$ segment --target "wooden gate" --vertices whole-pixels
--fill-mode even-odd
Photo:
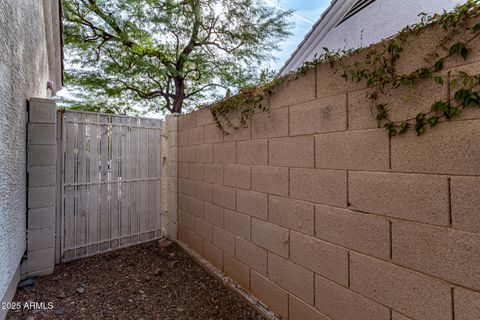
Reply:
[[[57,262],[63,262],[162,237],[162,227],[161,223],[162,207],[162,120],[63,110],[58,115],[58,131],[61,145],[59,153],[59,187],[57,228],[60,232],[57,241]]]

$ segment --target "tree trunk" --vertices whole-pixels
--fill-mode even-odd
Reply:
[[[175,84],[175,96],[174,98],[172,112],[175,113],[181,113],[185,96],[185,92],[184,79],[182,78],[178,78],[174,80]]]

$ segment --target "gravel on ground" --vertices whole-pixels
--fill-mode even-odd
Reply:
[[[77,320],[114,319],[127,320],[210,319],[264,319],[238,295],[225,287],[222,282],[210,275],[190,258],[186,252],[174,244],[161,248],[157,240],[124,249],[56,266],[54,274],[35,279],[35,285],[18,289],[13,301],[22,307],[8,312],[7,320],[33,320],[54,319]]]

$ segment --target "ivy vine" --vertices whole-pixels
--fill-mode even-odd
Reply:
[[[287,75],[275,78],[272,82],[256,88],[245,88],[235,95],[216,102],[209,107],[219,129],[228,134],[229,128],[237,129],[248,125],[248,120],[258,111],[268,111],[267,97],[271,95],[276,88],[286,82],[294,80],[322,64],[329,63],[332,68],[337,67],[342,71],[341,76],[347,81],[354,83],[365,81],[367,89],[366,96],[371,102],[371,111],[379,126],[385,128],[390,136],[402,134],[413,128],[419,136],[429,128],[433,128],[440,122],[459,117],[466,108],[480,107],[480,74],[471,74],[461,71],[446,84],[442,72],[448,60],[459,57],[467,62],[472,50],[471,45],[480,35],[480,23],[474,23],[480,15],[480,0],[469,0],[464,4],[456,7],[454,11],[430,16],[423,13],[419,15],[421,19],[419,23],[405,28],[393,39],[366,49],[344,50],[332,52],[325,48],[323,54],[312,61],[305,62],[298,70]],[[448,85],[453,94],[448,99],[435,101],[429,109],[418,112],[415,117],[398,121],[392,120],[390,115],[391,107],[388,103],[381,103],[379,99],[389,91],[405,87],[411,90],[422,81],[434,81],[438,86]],[[444,37],[436,46],[443,54],[436,52],[429,52],[426,61],[434,61],[420,68],[408,74],[398,74],[397,65],[408,39],[417,34],[425,27],[433,24],[440,26],[446,32]],[[358,61],[352,64],[346,64],[344,57],[357,55],[361,50],[367,50],[365,61]],[[239,120],[237,124],[233,123],[230,117],[234,111],[239,111]],[[454,41],[459,34],[468,35],[464,41]]]

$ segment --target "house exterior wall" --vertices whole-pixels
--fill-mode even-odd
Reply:
[[[439,320],[480,319],[480,220],[478,212],[480,192],[480,143],[480,112],[471,109],[454,121],[442,123],[418,137],[414,131],[391,138],[383,128],[379,129],[371,114],[365,83],[347,84],[328,64],[322,66],[277,88],[269,100],[270,113],[255,113],[247,128],[225,135],[218,131],[209,110],[205,109],[181,116],[178,125],[178,240],[205,260],[284,319],[360,320]],[[435,99],[446,99],[455,92],[448,89],[446,85],[419,86],[408,93],[392,93],[386,102],[391,106],[401,105],[413,114],[429,109]],[[424,65],[424,56],[435,49],[443,31],[436,27],[427,27],[408,43],[397,68],[406,73]],[[466,63],[459,58],[447,63],[442,75],[451,79],[461,70],[474,74],[480,74],[480,45],[473,42],[472,55]]]
[[[312,31],[302,43],[283,68],[281,72],[283,74],[294,71],[306,61],[314,60],[316,54],[322,54],[324,46],[333,51],[354,48],[365,47],[394,35],[408,25],[414,24],[420,21],[418,14],[424,12],[429,14],[440,13],[444,10],[450,11],[457,5],[464,3],[464,0],[406,0],[402,1],[394,0],[377,0],[338,26],[344,14],[336,16],[337,11],[348,12],[349,8],[355,4],[357,0],[347,0],[345,1],[336,1],[319,24],[314,27]],[[324,29],[328,30],[325,34]]]
[[[61,62],[58,1],[16,0],[5,0],[0,2],[0,165],[0,300],[9,299],[6,294],[13,279],[26,248],[26,140],[27,104],[29,97],[50,97],[50,93],[47,89],[47,80],[56,80],[57,85],[61,84]],[[53,16],[44,16],[44,12],[48,12]],[[0,319],[4,316],[0,309]],[[57,35],[53,36],[54,31]]]

